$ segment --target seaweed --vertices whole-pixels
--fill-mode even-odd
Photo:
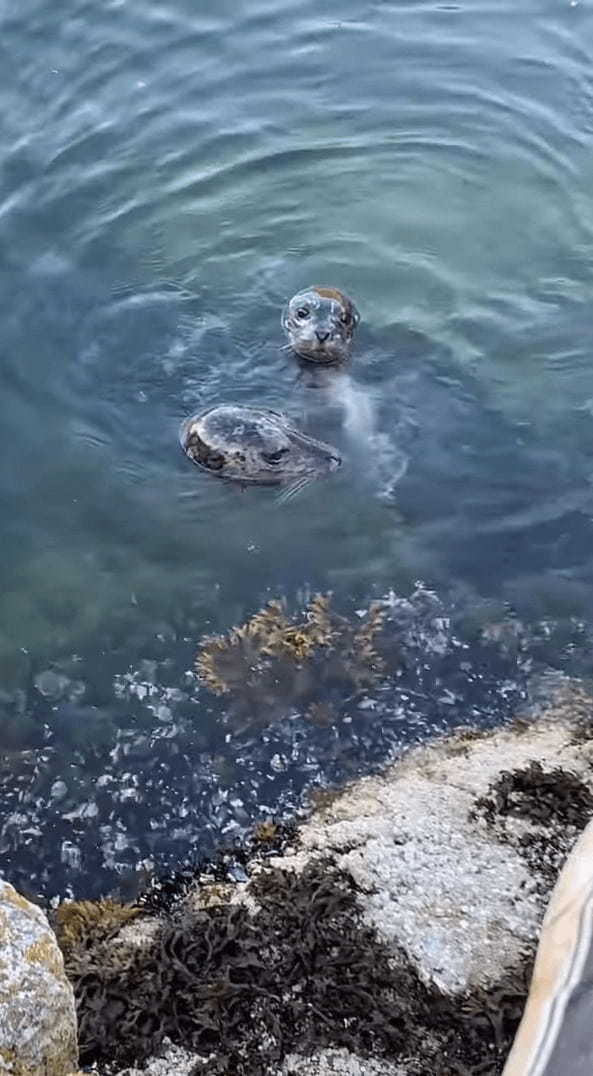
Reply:
[[[246,879],[255,860],[261,861],[273,855],[279,855],[295,842],[297,831],[296,821],[291,820],[278,820],[265,818],[254,827],[252,834],[239,844],[220,847],[214,855],[195,859],[175,870],[157,875],[150,880],[138,898],[137,905],[144,911],[158,915],[175,913],[188,895],[198,888],[237,880],[237,875],[241,875],[241,881]]]
[[[424,983],[403,951],[388,949],[362,918],[353,879],[319,860],[309,864],[302,873],[265,868],[250,882],[250,893],[259,907],[255,915],[241,902],[221,901],[204,907],[187,905],[158,921],[158,929],[143,946],[109,946],[90,929],[78,937],[79,949],[66,948],[65,962],[77,999],[81,1064],[98,1064],[105,1076],[122,1066],[139,1064],[159,1050],[165,1038],[209,1058],[208,1071],[214,1074],[233,1072],[238,1076],[272,1076],[289,1053],[311,1054],[327,1047],[346,1047],[358,1055],[413,1060],[423,1072],[438,1071],[440,1076],[498,1076],[525,1003],[530,966],[528,957],[492,988],[453,998]]]
[[[525,860],[536,882],[536,888],[543,897],[550,890],[574,841],[575,834],[585,828],[593,815],[593,796],[587,785],[574,773],[559,767],[549,771],[544,770],[540,763],[533,761],[526,767],[510,772],[504,771],[489,788],[487,794],[475,800],[470,817],[482,816],[501,842],[513,845]],[[528,829],[518,833],[508,828],[506,821],[512,817],[530,824]]]
[[[510,772],[504,771],[490,787],[486,796],[477,799],[475,806],[491,824],[497,816],[513,816],[538,824],[573,826],[580,830],[584,828],[593,815],[593,795],[585,783],[573,773],[562,768],[545,771],[539,762],[533,761],[527,767]]]
[[[260,844],[269,845],[277,842],[280,826],[271,819],[260,822],[256,827],[254,833],[255,838]]]
[[[232,717],[246,719],[251,724],[266,725],[278,710],[291,705],[304,710],[312,722],[322,725],[333,724],[335,711],[327,695],[334,695],[340,700],[357,695],[378,683],[386,667],[377,647],[377,641],[384,624],[385,613],[381,603],[372,603],[360,622],[355,623],[331,609],[331,594],[317,594],[298,616],[289,616],[285,602],[274,600],[240,626],[233,627],[227,634],[205,636],[195,659],[195,669],[199,679],[212,693],[230,698]]]
[[[122,926],[141,914],[141,907],[129,904],[122,904],[110,899],[104,899],[97,901],[63,901],[52,914],[52,925],[63,953],[66,958],[79,952],[87,944],[94,946],[99,942],[108,941],[118,933]]]

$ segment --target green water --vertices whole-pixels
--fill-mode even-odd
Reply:
[[[126,2],[45,4],[35,0],[2,17],[2,398],[0,489],[2,540],[0,639],[5,656],[16,646],[46,654],[151,618],[168,620],[189,596],[220,623],[260,601],[262,590],[312,583],[349,588],[404,583],[419,576],[514,594],[536,569],[539,589],[562,573],[591,608],[591,477],[593,370],[590,360],[590,294],[593,218],[591,16],[588,5],[564,3],[497,4],[330,4],[323,15],[308,3],[160,4]],[[241,495],[202,477],[178,457],[177,424],[185,414],[218,400],[256,401],[283,408],[315,433],[327,428],[321,402],[299,386],[278,325],[284,299],[310,281],[329,282],[352,292],[364,316],[351,375],[380,397],[380,432],[397,440],[397,406],[407,407],[438,458],[432,477],[415,448],[393,504],[384,503],[361,437],[351,446],[335,414],[331,432],[349,458],[338,477],[279,510],[267,491]],[[422,381],[408,400],[397,379],[414,365],[406,344],[411,330],[424,335],[419,377],[451,379],[468,376],[470,398],[459,439],[445,393],[425,417]],[[486,411],[491,430],[485,447],[479,433]],[[476,445],[470,481],[458,482]]]
[[[590,300],[593,271],[593,14],[583,0],[362,3],[265,2],[27,0],[2,8],[0,86],[2,108],[0,246],[2,350],[0,412],[0,669],[6,697],[51,663],[80,653],[91,666],[116,649],[121,670],[141,652],[143,638],[226,629],[258,609],[267,597],[319,588],[356,602],[392,588],[404,594],[419,578],[442,593],[507,601],[525,618],[593,615],[593,378]],[[335,444],[345,457],[342,470],[281,506],[269,490],[239,491],[198,472],[180,454],[176,432],[184,416],[220,401],[257,403],[286,411],[302,428]],[[279,310],[290,295],[308,283],[334,284],[352,295],[363,316],[348,377],[337,390],[312,388],[284,347]]]

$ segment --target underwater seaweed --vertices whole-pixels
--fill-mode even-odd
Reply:
[[[377,648],[377,640],[383,628],[385,617],[384,606],[378,602],[372,604],[359,622],[354,623],[331,608],[331,594],[316,594],[299,615],[289,616],[285,602],[274,600],[240,626],[232,627],[228,633],[204,637],[194,662],[198,678],[216,695],[230,697],[232,713],[244,716],[250,713],[251,723],[267,724],[279,708],[293,707],[304,710],[314,724],[331,725],[337,715],[328,697],[334,695],[340,700],[353,697],[378,683],[386,665]]]
[[[280,826],[270,818],[259,823],[255,828],[254,833],[254,838],[257,843],[262,844],[271,844],[277,840],[280,830]]]
[[[335,709],[331,704],[323,702],[312,702],[305,712],[305,716],[310,723],[321,728],[326,728],[330,727],[336,722],[338,715]]]
[[[264,862],[270,856],[282,855],[296,841],[297,827],[295,820],[284,820],[267,817],[256,824],[250,835],[240,844],[233,842],[228,846],[220,846],[214,855],[197,859],[176,870],[156,875],[149,879],[136,904],[147,914],[166,915],[176,914],[180,906],[196,888],[209,887],[218,883],[236,882],[238,878],[249,875],[251,861]]]

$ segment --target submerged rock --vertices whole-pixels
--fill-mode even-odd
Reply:
[[[66,676],[51,669],[47,669],[37,675],[34,681],[35,686],[40,694],[52,700],[59,699],[65,695],[71,683],[70,679]]]
[[[42,910],[26,900],[9,884],[0,879],[0,1072],[16,1076],[67,1076],[77,1068],[76,1018],[73,992],[64,972],[63,958],[54,935]]]

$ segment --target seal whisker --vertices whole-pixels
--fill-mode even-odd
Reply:
[[[295,497],[301,490],[311,483],[312,480],[310,476],[302,476],[290,485],[281,493],[277,496],[276,501],[277,504],[284,504]]]

